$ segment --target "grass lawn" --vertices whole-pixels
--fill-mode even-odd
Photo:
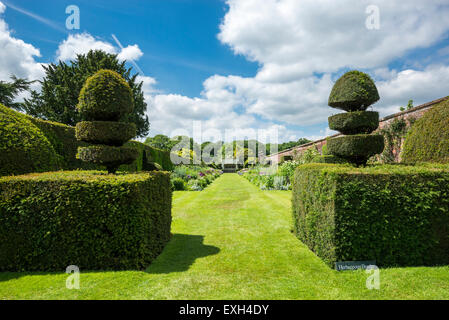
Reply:
[[[381,290],[368,290],[365,285],[367,274],[363,271],[336,272],[327,266],[291,234],[291,193],[286,191],[262,191],[236,174],[225,174],[202,192],[175,192],[173,200],[173,238],[162,254],[146,271],[104,272],[90,272],[81,270],[81,290],[69,290],[65,288],[66,273],[0,273],[0,299],[449,299],[449,267],[396,268],[380,270]]]

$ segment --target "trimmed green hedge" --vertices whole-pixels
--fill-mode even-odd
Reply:
[[[136,160],[138,156],[138,152],[135,148],[129,147],[118,147],[102,145],[92,145],[94,146],[83,147],[79,147],[77,157],[84,161],[107,166],[107,167],[111,166],[117,168],[122,164],[130,164]]]
[[[339,164],[343,164],[348,162],[345,159],[337,157],[338,156],[328,155],[323,155],[321,156],[317,156],[312,159],[311,163],[324,163]]]
[[[328,152],[335,156],[343,158],[358,165],[363,165],[367,163],[368,158],[383,151],[385,142],[383,135],[372,135],[361,134],[357,135],[343,136],[327,139],[327,146]]]
[[[39,128],[43,135],[48,139],[56,153],[58,154],[60,159],[58,169],[69,170],[83,169],[89,170],[102,169],[94,164],[88,164],[76,158],[77,150],[79,146],[88,146],[88,144],[83,142],[77,141],[75,137],[75,128],[62,124],[54,122],[42,120],[27,116],[27,117],[35,126]],[[35,172],[33,171],[27,171],[26,173]],[[50,169],[45,171],[51,171]]]
[[[102,166],[84,162],[76,158],[78,147],[87,147],[87,143],[79,141],[75,138],[75,128],[62,124],[34,118],[0,105],[0,152],[0,175],[14,175],[35,172],[41,172],[57,170],[74,170],[78,169],[89,170],[103,170]],[[124,165],[120,167],[120,171],[135,172],[146,170],[151,171],[155,166],[147,163],[151,162],[158,163],[164,170],[170,171],[174,168],[170,158],[170,154],[161,150],[153,148],[137,141],[129,141],[125,146],[137,148],[139,152],[139,158],[130,165]]]
[[[435,106],[430,110],[425,113],[422,117],[415,122],[408,133],[403,145],[402,158],[402,162],[409,163],[426,162],[449,163],[449,99]]]
[[[449,166],[437,165],[410,166],[396,165],[386,165],[358,168],[348,165],[316,164],[301,165],[296,169],[293,184],[293,211],[294,231],[298,238],[329,265],[333,267],[336,261],[376,260],[378,266],[412,266],[449,264]]]
[[[107,121],[84,121],[76,124],[75,132],[77,141],[79,140],[95,144],[104,144],[114,146],[122,146],[126,142],[136,136],[136,127],[134,123],[115,122]]]
[[[0,104],[0,175],[19,174],[27,173],[31,171],[40,172],[56,170],[59,166],[62,159],[55,151],[52,146],[51,141],[29,120],[27,116],[6,107]]]
[[[168,171],[173,171],[174,166],[170,159],[170,153],[165,151],[154,148],[136,141],[131,141],[127,143],[126,142],[125,146],[135,148],[138,152],[138,157],[136,161],[129,165],[123,165],[118,169],[121,171],[135,172],[142,171],[153,171],[155,168],[155,163],[161,166],[163,170]]]
[[[60,271],[71,265],[76,265],[83,270],[101,270],[144,269],[160,254],[170,237],[171,213],[171,200],[172,196],[169,173],[165,172],[108,175],[104,172],[92,171],[71,171],[0,178],[0,271]]]
[[[367,134],[371,133],[379,127],[379,113],[371,111],[356,111],[352,112],[337,114],[332,116],[328,118],[329,128],[340,132],[345,135],[360,134]]]
[[[171,160],[170,156],[170,152],[163,151],[161,150],[144,145],[148,162],[153,163],[157,163],[161,165],[164,170],[171,171],[173,170],[174,166]]]

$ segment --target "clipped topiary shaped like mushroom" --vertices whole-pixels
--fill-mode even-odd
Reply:
[[[356,111],[364,111],[371,105],[379,100],[379,96],[378,91],[373,81],[370,76],[362,72],[354,70],[346,73],[341,77],[337,81],[334,85],[328,100],[329,106],[349,112]]]
[[[134,108],[132,91],[127,82],[116,72],[109,70],[100,70],[92,76],[88,78],[80,92],[77,108],[85,117],[88,121],[119,121],[123,116],[132,112]]]
[[[384,148],[384,139],[382,135],[368,135],[379,127],[379,112],[365,111],[370,105],[379,100],[378,91],[373,81],[367,74],[357,71],[350,71],[337,80],[331,92],[329,99],[329,106],[347,111],[347,113],[337,114],[329,117],[329,125],[330,129],[336,130],[347,136],[345,136],[328,139],[327,145],[328,152],[333,155],[344,159],[357,165],[365,165],[368,159],[372,156],[381,153]]]
[[[116,72],[109,70],[100,70],[87,80],[80,93],[77,109],[90,121],[77,122],[76,129],[76,136],[78,140],[84,141],[95,145],[87,147],[79,147],[77,157],[84,161],[106,166],[109,173],[115,173],[119,166],[123,164],[131,164],[138,156],[138,152],[135,148],[123,147],[123,144],[136,135],[136,128],[135,124],[122,122],[118,121],[123,117],[133,111],[133,98],[131,89],[125,80]]]

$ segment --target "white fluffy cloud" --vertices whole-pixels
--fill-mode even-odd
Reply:
[[[414,100],[414,106],[449,95],[449,89],[447,85],[449,82],[449,66],[445,65],[431,65],[422,70],[412,70],[410,69],[395,73],[394,76],[387,80],[377,82],[379,93],[381,99],[374,107],[380,111],[383,116],[399,111],[397,106],[406,106],[409,99]]]
[[[407,0],[401,1],[375,0],[364,1],[349,0],[264,0],[227,0],[228,10],[221,24],[218,39],[232,51],[260,64],[258,72],[254,77],[243,77],[235,75],[213,75],[204,81],[204,91],[197,97],[186,97],[175,93],[161,94],[155,89],[156,79],[139,75],[149,107],[152,134],[161,133],[170,134],[181,128],[192,133],[192,121],[201,121],[203,130],[212,131],[232,129],[237,136],[251,135],[259,129],[278,130],[280,140],[296,139],[303,136],[317,138],[332,133],[326,128],[327,117],[335,111],[327,106],[327,99],[336,77],[349,68],[363,69],[375,78],[382,99],[373,107],[384,115],[395,112],[413,98],[415,105],[448,95],[447,86],[449,78],[448,60],[442,59],[448,54],[447,46],[437,52],[435,57],[441,57],[440,61],[416,60],[414,66],[396,70],[388,67],[392,62],[399,61],[416,49],[427,48],[442,41],[449,31],[449,5],[446,0]],[[0,18],[0,80],[5,80],[11,74],[32,79],[42,77],[42,66],[34,60],[40,56],[39,50],[31,45],[13,37],[6,23]],[[98,49],[117,54],[121,60],[138,60],[144,54],[137,44],[122,49],[87,33],[70,35],[60,44],[56,54],[58,60],[66,61],[92,49]],[[364,24],[367,17],[365,10],[368,5],[377,5],[380,11],[380,30],[368,30]],[[0,16],[6,8],[0,1]],[[301,132],[288,128],[302,126]]]
[[[424,2],[419,0],[391,1],[387,0],[367,1],[341,0],[337,1],[295,0],[265,0],[262,6],[259,0],[228,0],[229,10],[220,28],[219,39],[232,48],[235,53],[244,55],[264,65],[258,76],[262,79],[280,81],[294,79],[305,74],[316,72],[334,72],[346,67],[373,68],[385,65],[393,59],[401,56],[410,49],[429,46],[439,40],[449,28],[449,8],[446,0],[429,0]],[[375,5],[379,8],[380,18],[380,28],[376,30],[368,30],[364,24],[368,16],[365,12],[368,5]]]
[[[116,48],[109,43],[96,39],[91,35],[87,33],[83,33],[81,34],[72,34],[68,36],[68,38],[61,43],[57,51],[57,60],[66,61],[70,60],[75,59],[77,54],[84,54],[92,50],[102,50],[108,53],[116,53]]]
[[[130,61],[132,60],[136,61],[144,55],[137,44],[128,46],[122,49],[118,48],[110,43],[109,42],[97,39],[88,33],[83,33],[81,34],[70,34],[67,39],[60,44],[57,51],[57,60],[66,61],[75,59],[78,54],[85,54],[92,50],[102,50],[108,53],[118,54],[118,59],[123,61],[126,60]]]
[[[133,45],[122,49],[120,53],[118,55],[118,59],[124,61],[122,60],[126,60],[128,61],[133,60],[135,61],[140,59],[143,55],[143,53],[138,46],[139,45]]]
[[[2,16],[6,9],[5,5],[0,1],[0,79],[1,81],[9,80],[11,75],[16,75],[16,76],[32,80],[40,79],[42,76],[44,71],[40,63],[36,62],[35,59],[41,56],[39,49],[36,48],[30,44],[26,43],[22,40],[13,37],[9,28]]]
[[[41,63],[37,62],[35,59],[41,57],[40,51],[32,45],[24,42],[23,40],[13,37],[9,28],[2,16],[5,12],[7,8],[1,1],[0,3],[0,81],[9,81],[11,75],[32,80],[40,80],[44,75],[44,70]],[[120,60],[138,60],[143,54],[139,47],[136,45],[129,46],[121,50],[108,42],[103,41],[96,39],[91,35],[87,33],[70,35],[60,44],[57,51],[57,60],[67,61],[76,57],[76,54],[81,54],[86,53],[90,50],[95,49],[103,50],[109,53],[117,53]],[[152,94],[156,93],[154,86],[156,83],[155,79],[146,76],[140,75],[137,80],[143,82],[143,89],[148,99],[150,99]],[[17,100],[22,100],[30,94],[27,93],[21,93]],[[39,91],[39,83],[34,83],[32,88]]]
[[[398,1],[380,0],[376,1],[332,0],[323,1],[309,0],[227,0],[229,8],[220,26],[219,40],[230,47],[234,52],[260,64],[260,68],[255,77],[223,76],[214,75],[204,82],[204,89],[200,97],[192,98],[175,95],[157,95],[153,101],[153,109],[150,113],[154,131],[163,132],[190,124],[194,120],[203,120],[206,125],[221,128],[251,128],[275,126],[274,121],[294,125],[305,126],[323,123],[323,129],[318,132],[305,132],[308,137],[321,137],[331,132],[326,129],[327,116],[336,111],[327,106],[327,99],[337,74],[346,69],[353,68],[367,70],[377,81],[381,99],[375,106],[384,115],[395,112],[410,99],[415,100],[415,105],[447,95],[447,80],[449,76],[449,67],[442,65],[431,65],[422,70],[389,70],[388,64],[415,49],[428,47],[441,41],[449,29],[449,6],[446,0],[430,0],[425,2],[417,0]],[[368,15],[365,11],[368,5],[377,5],[380,12],[380,30],[367,30],[365,23]],[[282,126],[281,140],[294,134]]]

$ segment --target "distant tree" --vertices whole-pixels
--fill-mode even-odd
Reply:
[[[177,142],[176,141],[171,139],[167,136],[160,134],[153,137],[149,137],[143,142],[149,146],[162,150],[166,151],[170,151]]]
[[[301,138],[297,141],[291,141],[282,143],[277,145],[277,151],[279,152],[298,146],[311,142],[313,142],[310,140],[305,138]],[[271,146],[271,144],[267,144],[266,147],[267,153],[270,154]]]
[[[0,81],[0,103],[11,108],[21,111],[23,110],[23,103],[14,102],[18,94],[24,91],[28,91],[31,83],[34,81],[28,81],[24,79],[17,78],[14,74],[11,78],[12,82],[8,82]]]
[[[311,140],[304,138],[300,138],[297,142],[298,147],[300,145],[306,144],[312,142]]]
[[[135,109],[132,114],[126,116],[122,121],[127,122],[131,122],[136,125],[138,137],[143,137],[147,135],[149,130],[149,122],[148,118],[145,114],[147,109],[142,88],[143,83],[137,81],[138,74],[131,75],[132,68],[126,68],[125,61],[120,62],[115,54],[109,54],[103,51],[97,50],[83,55],[77,55],[76,59],[72,61],[68,64],[61,61],[57,64],[51,64],[47,66],[43,66],[46,74],[44,78],[41,82],[42,86],[41,92],[33,91],[31,98],[25,100],[24,109],[30,115],[41,118],[59,122],[73,126],[78,122],[84,120],[82,116],[76,109],[79,93],[87,78],[91,76],[101,69],[106,69],[114,71],[121,75],[129,85],[132,91]]]

